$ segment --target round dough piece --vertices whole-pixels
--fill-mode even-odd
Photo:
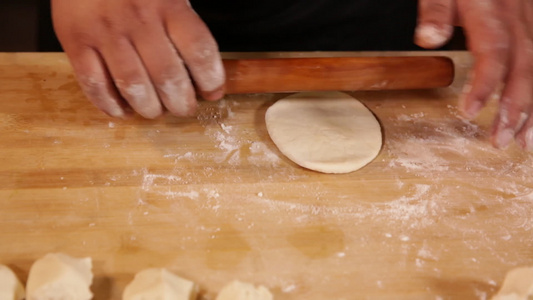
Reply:
[[[168,300],[192,300],[197,298],[198,289],[194,282],[181,278],[165,269],[155,268],[151,268],[139,272],[135,275],[134,279],[125,289],[123,293],[123,300],[143,300],[147,299]]]
[[[225,286],[219,293],[216,300],[272,300],[273,296],[267,288],[263,286],[258,286],[257,288],[252,284],[239,281],[236,280]]]
[[[25,295],[24,289],[22,285],[14,273],[11,269],[4,265],[0,265],[0,299],[5,300],[20,300],[24,299]]]
[[[62,253],[51,253],[34,262],[30,270],[27,285],[27,300],[55,300],[59,299],[80,300],[88,300],[92,299],[93,295],[90,289],[93,279],[91,258],[74,258]]]
[[[339,92],[306,92],[292,95],[277,102],[268,109],[265,117],[267,129],[271,138],[281,152],[291,160],[301,166],[309,169],[325,173],[348,173],[358,170],[373,160],[378,154],[382,145],[382,137],[380,124],[372,113],[360,102],[347,94]]]

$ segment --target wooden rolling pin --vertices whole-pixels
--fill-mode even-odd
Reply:
[[[228,59],[224,61],[227,76],[226,87],[226,92],[230,94],[311,91],[318,91],[337,90],[341,91],[372,90],[426,89],[449,86],[452,82],[454,75],[454,66],[452,60],[446,57],[342,57],[340,58],[294,58],[272,59]]]

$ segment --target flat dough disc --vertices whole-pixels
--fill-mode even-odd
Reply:
[[[292,95],[277,102],[268,109],[265,117],[267,129],[271,138],[281,152],[291,160],[301,166],[309,169],[325,173],[348,173],[360,169],[374,159],[378,154],[382,145],[382,137],[380,124],[372,113],[359,101],[344,93],[338,92],[306,92]]]

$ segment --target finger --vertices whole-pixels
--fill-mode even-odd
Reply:
[[[506,88],[506,96],[500,100],[500,105],[497,117],[495,119],[493,124],[492,139],[492,143],[495,147],[503,149],[509,145],[517,133],[521,130],[531,114],[531,103],[530,98],[524,98],[525,94],[531,96],[531,90],[528,86],[528,90],[524,89],[521,82],[515,82],[517,83],[508,84]],[[516,98],[515,95],[521,94],[520,98]]]
[[[516,77],[512,82],[520,82],[525,92],[520,93],[520,90],[512,93],[517,95],[516,101],[521,102],[527,102],[521,107],[517,107],[516,110],[524,110],[516,127],[521,126],[516,135],[516,141],[522,148],[533,152],[533,88],[530,84],[533,80],[533,31],[530,24],[533,24],[533,2],[529,1],[524,1],[524,6],[519,9],[522,13],[522,25],[516,31],[519,37],[517,40],[519,42],[515,49],[516,50],[514,68],[511,72]]]
[[[142,62],[130,41],[121,37],[109,39],[103,47],[102,53],[111,74],[114,79],[115,84],[123,98],[127,101],[132,108],[142,116],[146,118],[155,118],[159,116],[163,113],[163,108],[146,71]]]
[[[190,6],[184,5],[174,5],[166,13],[166,29],[168,34],[184,61],[194,81],[195,85],[202,97],[208,100],[216,100],[221,98],[224,94],[225,72],[222,63],[218,47],[208,28]]]
[[[533,152],[533,111],[531,111],[528,119],[522,128],[516,136],[516,139],[519,145],[524,149],[528,151]]]
[[[530,36],[533,36],[533,29],[531,25],[533,24],[533,2],[531,1],[525,1],[524,5],[525,5],[524,11],[525,13],[526,24],[530,25],[528,26],[526,26],[527,31],[529,32]]]
[[[415,34],[415,40],[416,44],[424,48],[437,48],[442,46],[448,42],[453,33],[453,24],[455,8],[454,1],[452,0],[419,0],[418,23]]]
[[[141,57],[159,96],[166,108],[173,114],[177,116],[189,116],[193,114],[197,106],[194,88],[188,74],[187,70],[172,43],[166,35],[163,27],[158,27],[154,25],[138,31],[139,34],[135,36],[134,41],[137,50]]]
[[[492,140],[494,145],[499,148],[504,148],[508,146],[516,134],[521,130],[528,118],[531,112],[533,104],[533,90],[531,84],[533,80],[533,56],[527,54],[528,50],[523,47],[524,42],[521,42],[516,45],[513,57],[513,61],[500,102],[498,117],[494,122]]]
[[[509,57],[509,48],[508,31],[501,21],[501,17],[493,6],[488,2],[481,4],[476,1],[460,1],[460,9],[463,13],[462,20],[468,40],[468,45],[476,60],[474,67],[474,71],[470,82],[466,84],[464,93],[461,98],[459,105],[464,116],[468,118],[474,118],[485,105],[491,95],[507,74],[507,64]]]
[[[102,59],[97,51],[89,47],[84,47],[80,50],[76,50],[65,43],[63,46],[71,62],[81,88],[88,99],[99,109],[112,117],[123,118],[127,115],[126,105],[124,101],[117,91]]]

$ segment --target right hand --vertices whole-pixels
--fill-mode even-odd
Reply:
[[[533,151],[533,1],[526,0],[420,0],[419,19],[417,34],[417,42],[421,47],[434,48],[444,45],[453,33],[453,24],[463,25],[468,41],[468,47],[472,52],[475,59],[474,72],[459,103],[464,116],[470,119],[474,118],[486,104],[497,87],[503,83],[498,112],[493,123],[492,136],[492,144],[499,148],[506,148],[514,139],[523,148],[529,151]]]
[[[70,60],[82,89],[87,97],[100,109],[113,117],[125,117],[129,106],[145,118],[155,118],[161,115],[165,109],[177,116],[191,116],[197,107],[195,88],[205,100],[217,100],[224,96],[225,74],[217,45],[208,28],[194,11],[187,0],[51,0],[55,31],[64,49]]]

